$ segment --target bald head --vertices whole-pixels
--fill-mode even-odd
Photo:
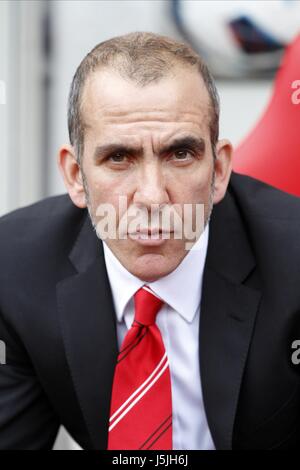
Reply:
[[[75,148],[78,162],[83,154],[85,125],[83,99],[84,91],[87,80],[95,71],[110,70],[114,73],[118,73],[123,79],[131,81],[137,86],[143,88],[175,74],[179,68],[189,68],[197,70],[201,75],[209,97],[209,123],[212,147],[214,147],[218,139],[219,125],[219,103],[217,91],[212,77],[206,65],[198,54],[189,46],[167,37],[151,33],[137,32],[114,38],[99,44],[83,59],[74,76],[72,83],[69,97],[68,122],[70,142]]]

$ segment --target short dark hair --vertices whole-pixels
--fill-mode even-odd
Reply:
[[[78,67],[72,81],[69,95],[68,108],[68,126],[70,142],[75,148],[77,160],[80,161],[84,146],[84,133],[85,127],[81,110],[81,101],[85,82],[90,73],[103,66],[110,67],[117,70],[123,76],[133,81],[141,87],[160,80],[177,64],[194,66],[199,72],[203,79],[209,95],[211,108],[210,125],[210,135],[213,151],[218,140],[219,130],[219,98],[214,80],[207,66],[200,56],[188,45],[165,36],[147,32],[136,32],[116,37],[100,43],[91,50],[84,58]]]

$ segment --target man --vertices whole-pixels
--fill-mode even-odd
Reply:
[[[213,80],[201,58],[187,46],[165,37],[149,33],[134,33],[101,43],[83,59],[73,79],[69,102],[69,122],[70,144],[60,148],[58,163],[69,194],[48,199],[5,216],[0,223],[0,339],[6,343],[6,364],[0,367],[0,447],[4,449],[43,449],[52,447],[59,424],[63,425],[84,449],[248,449],[294,448],[300,441],[300,384],[297,369],[291,362],[292,342],[299,337],[300,225],[300,201],[250,178],[231,174],[231,144],[226,140],[218,140],[218,100]],[[190,238],[185,231],[177,238],[176,214],[181,215],[183,229],[190,223],[195,230],[197,210],[190,218],[182,211],[186,205],[203,208],[203,229],[196,231],[189,250]],[[114,208],[117,236],[105,233],[103,207]],[[147,216],[139,226],[122,224],[126,214],[133,223],[131,208]],[[173,222],[167,228],[165,216],[169,207],[175,207]],[[162,217],[149,222],[153,207]],[[127,207],[119,203],[123,197]]]

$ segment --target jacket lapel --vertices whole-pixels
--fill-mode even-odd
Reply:
[[[107,445],[107,434],[111,391],[114,369],[118,353],[115,320],[115,315],[110,287],[106,271],[102,245],[95,233],[87,216],[70,256],[71,261],[77,270],[77,274],[60,282],[57,286],[57,298],[64,343],[67,359],[80,406],[94,449],[105,449]]]
[[[228,192],[223,201],[215,207],[211,218],[208,250],[204,273],[201,306],[200,333],[200,366],[204,405],[209,425],[215,445],[217,449],[231,449],[234,423],[242,378],[261,293],[242,284],[255,268],[255,262],[241,217],[231,195]]]

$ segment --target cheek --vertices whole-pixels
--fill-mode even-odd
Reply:
[[[115,176],[113,177],[105,172],[101,167],[92,169],[87,176],[87,180],[91,201],[94,201],[96,203],[113,203],[121,195],[126,195],[126,191],[124,183],[120,177]]]
[[[113,219],[118,225],[122,215],[126,212],[129,205],[130,197],[128,185],[124,184],[124,181],[120,181],[120,178],[116,177],[113,179],[108,177],[99,171],[89,178],[88,184],[90,200],[92,211],[95,216],[99,217],[100,212],[102,212],[100,208],[101,205],[110,205],[102,208],[107,215],[106,211],[112,209]]]
[[[180,174],[177,178],[174,178],[168,183],[170,196],[171,196],[172,202],[190,203],[203,202],[205,203],[209,201],[211,192],[212,174],[212,170],[208,168],[204,168],[196,171],[190,172]]]

